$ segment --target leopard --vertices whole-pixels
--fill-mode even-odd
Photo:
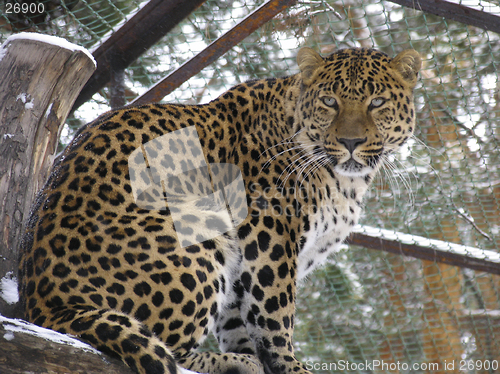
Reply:
[[[422,62],[415,49],[404,50],[392,58],[380,50],[356,47],[339,49],[326,57],[306,46],[297,52],[298,73],[283,77],[253,80],[238,84],[205,105],[149,103],[113,110],[82,127],[55,161],[45,185],[38,194],[25,224],[20,251],[20,290],[25,318],[32,323],[80,338],[107,355],[120,359],[134,372],[142,374],[220,373],[231,374],[311,374],[295,356],[293,340],[297,291],[301,281],[337,251],[357,223],[363,208],[363,197],[383,164],[414,134],[416,120],[414,92]],[[208,334],[213,334],[220,348],[214,352],[199,349]]]

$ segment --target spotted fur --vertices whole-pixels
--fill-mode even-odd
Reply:
[[[202,373],[307,374],[306,367],[295,359],[292,342],[297,280],[307,275],[341,244],[360,215],[363,196],[385,157],[403,144],[414,133],[415,117],[412,93],[421,61],[415,50],[404,51],[393,59],[372,49],[345,49],[323,58],[307,47],[298,53],[299,74],[284,78],[259,80],[237,85],[209,104],[196,106],[152,104],[111,111],[82,128],[54,164],[50,177],[36,200],[22,241],[21,288],[27,319],[39,325],[80,337],[107,354],[120,358],[138,373],[181,373],[185,369]],[[243,209],[229,218],[223,214],[227,205],[208,206],[203,200],[185,197],[207,195],[212,188],[199,182],[203,170],[216,180],[221,171],[214,164],[237,165],[245,186],[247,211]],[[203,156],[189,143],[151,146],[165,134],[194,126],[200,140]],[[198,353],[196,349],[210,331],[215,335],[223,353]],[[155,164],[170,169],[175,164],[186,165],[184,180],[165,179]],[[130,168],[131,159],[139,164],[147,153],[149,173],[137,173]],[[183,232],[190,240],[180,243],[177,234]],[[145,186],[137,192],[132,184],[141,182]],[[222,231],[217,237],[209,236],[216,228]],[[191,214],[199,206],[206,214]],[[173,203],[182,200],[182,209]],[[237,228],[230,226],[239,217]]]

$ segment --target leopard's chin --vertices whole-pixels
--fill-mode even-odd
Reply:
[[[376,171],[372,166],[364,165],[360,163],[353,158],[350,159],[342,163],[336,165],[334,169],[337,173],[343,176],[350,177],[364,177]]]

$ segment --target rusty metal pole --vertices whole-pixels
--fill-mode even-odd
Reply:
[[[197,55],[185,63],[154,86],[148,91],[133,101],[132,104],[143,104],[151,102],[158,102],[190,78],[215,61],[225,53],[271,19],[276,15],[295,3],[297,0],[270,0],[257,9],[225,34],[219,38]]]
[[[404,7],[411,8],[441,17],[477,27],[482,29],[500,33],[500,18],[498,15],[479,10],[474,9],[470,7],[443,0],[389,0],[392,2],[400,5]]]
[[[374,236],[359,232],[353,232],[347,239],[348,244],[356,245],[371,249],[380,250],[392,253],[434,262],[447,264],[463,268],[467,268],[494,274],[500,275],[500,260],[497,253],[492,251],[488,251],[470,247],[470,253],[466,250],[467,253],[456,253],[455,251],[435,247],[416,244],[405,243],[399,240],[385,238],[381,236]]]
[[[97,69],[82,90],[71,110],[72,112],[87,101],[110,81],[113,71],[118,72],[126,68],[139,57],[156,43],[174,27],[207,0],[150,0],[133,16],[104,41],[92,54],[97,62]]]

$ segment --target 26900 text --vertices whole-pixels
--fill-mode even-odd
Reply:
[[[461,360],[460,363],[459,369],[460,371],[473,370],[484,370],[488,371],[491,370],[496,371],[499,367],[499,362],[496,360]]]
[[[40,14],[45,12],[45,5],[42,3],[21,3],[23,4],[7,2],[5,5],[5,14],[24,14],[28,13],[33,14]]]

